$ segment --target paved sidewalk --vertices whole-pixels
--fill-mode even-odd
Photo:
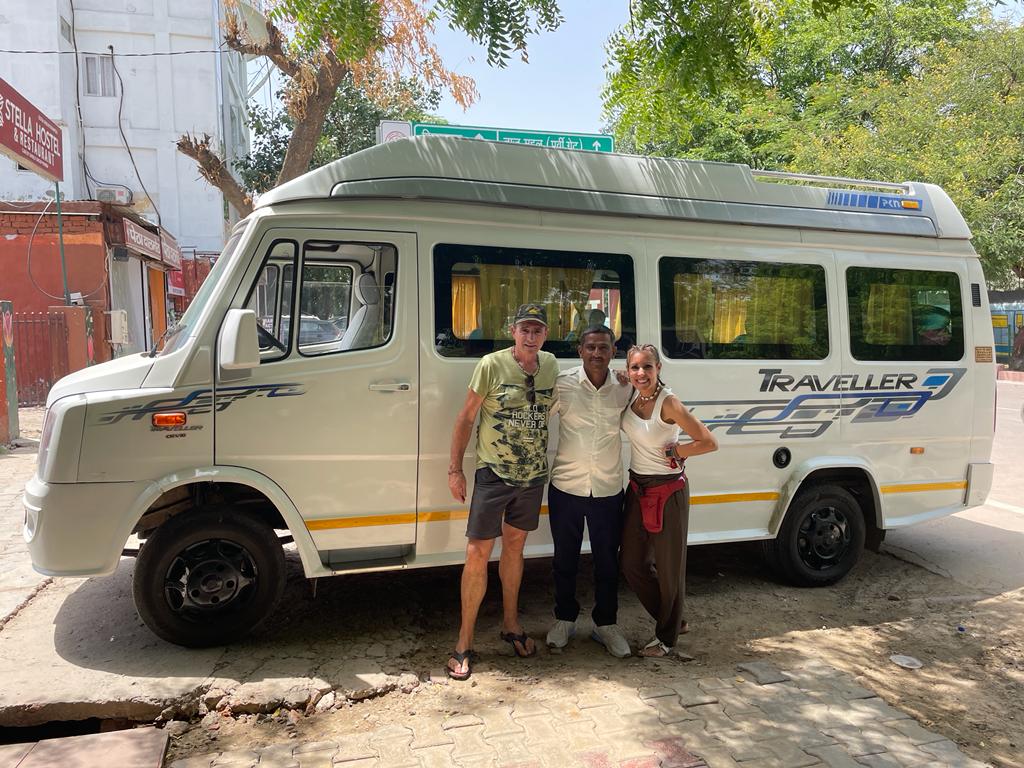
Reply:
[[[987,764],[966,757],[951,740],[930,732],[843,673],[818,662],[782,674],[764,661],[741,665],[735,678],[693,678],[668,673],[662,687],[632,692],[567,695],[562,699],[535,700],[527,697],[511,706],[486,708],[446,718],[440,715],[419,716],[372,731],[341,736],[335,741],[297,744],[293,742],[246,750],[195,756],[175,761],[169,768],[438,768],[445,766],[511,768],[766,768],[865,768],[940,767],[979,768]]]
[[[22,535],[24,512],[21,499],[25,484],[31,477],[35,469],[37,448],[33,447],[23,447],[10,450],[0,450],[0,627],[48,580],[34,571]]]

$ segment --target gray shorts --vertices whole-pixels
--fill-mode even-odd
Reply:
[[[541,502],[544,490],[544,483],[529,487],[520,487],[507,484],[488,467],[476,469],[466,536],[473,539],[495,539],[501,535],[503,522],[524,531],[532,531],[538,529]]]

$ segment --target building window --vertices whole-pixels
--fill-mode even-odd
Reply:
[[[112,56],[106,55],[84,55],[85,69],[85,94],[91,96],[98,96],[111,97],[116,95],[114,66]]]
[[[729,359],[813,360],[828,357],[829,345],[825,269],[819,265],[758,262],[722,259],[666,258],[660,260],[662,347],[668,358]]]
[[[603,325],[611,329],[617,340],[618,356],[636,339],[636,321],[632,259],[625,255],[532,249],[440,244],[434,248],[435,318],[435,342],[438,353],[446,357],[477,357],[513,345],[508,328],[518,306],[523,303],[540,303],[546,307],[549,333],[543,349],[563,358],[576,358],[579,336],[588,326]]]
[[[852,355],[859,360],[958,361],[964,356],[964,331],[959,277],[954,273],[937,271],[851,267],[846,272]]]

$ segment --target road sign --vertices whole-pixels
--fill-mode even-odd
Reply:
[[[54,182],[63,180],[62,144],[61,129],[49,119],[6,81],[0,78],[0,151],[21,165]]]
[[[412,123],[413,135],[418,136],[432,135],[451,136],[507,143],[531,145],[555,148],[581,150],[610,153],[614,151],[614,139],[612,135],[537,131],[531,130],[452,125],[442,125],[423,123]]]

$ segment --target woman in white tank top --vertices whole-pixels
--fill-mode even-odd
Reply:
[[[660,380],[661,361],[657,348],[653,344],[632,347],[627,354],[627,372],[636,392],[630,405],[623,413],[621,425],[631,443],[630,480],[626,495],[621,557],[622,568],[627,581],[656,623],[655,636],[639,653],[644,656],[664,656],[672,653],[679,634],[684,630],[685,566],[689,503],[689,486],[682,468],[684,459],[717,450],[717,440]],[[651,571],[648,555],[653,549],[656,575]],[[689,436],[690,442],[679,442],[681,430]]]

